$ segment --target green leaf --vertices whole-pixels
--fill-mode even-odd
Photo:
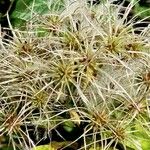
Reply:
[[[60,11],[63,7],[63,0],[55,0],[57,1],[49,0],[50,1],[44,0],[17,0],[15,1],[16,5],[15,8],[10,17],[11,18],[11,22],[13,26],[18,27],[22,26],[27,22],[30,20],[33,20],[36,15],[40,15],[45,14],[50,11],[52,12],[53,11]]]
[[[9,147],[5,146],[6,147],[1,147],[1,150],[14,150],[14,148],[13,147]]]
[[[42,146],[38,146],[32,149],[33,150],[57,150],[49,145],[40,145]]]
[[[68,132],[72,132],[73,128],[74,130],[75,124],[71,121],[67,121],[63,123],[63,128]]]
[[[150,141],[149,143],[150,139],[150,135],[149,137],[150,134],[148,128],[147,130],[145,126],[138,122],[135,122],[134,127],[131,128],[131,131],[134,131],[131,133],[132,139],[130,142],[129,140],[124,142],[124,143],[129,149],[134,150],[138,150],[136,149],[141,150],[149,150],[150,148]]]
[[[12,24],[15,26],[19,26],[24,24],[25,22],[30,20],[31,19],[37,14],[43,14],[47,12],[48,11],[48,7],[46,3],[46,0],[16,0],[16,5],[15,9],[12,13],[10,17],[11,17]]]
[[[139,131],[135,133],[136,136],[141,145],[142,149],[143,150],[149,150],[150,148],[150,138],[146,132],[143,126],[142,126],[138,124],[136,124],[136,129]]]
[[[134,8],[133,10],[134,10],[135,15],[137,15],[142,19],[149,16],[149,20],[150,18],[150,8],[148,7],[142,6],[142,7],[137,3]]]
[[[52,142],[48,145],[45,145],[37,146],[31,149],[34,150],[55,150],[60,149],[66,146],[71,143],[73,142],[71,141],[69,141],[59,142],[54,141]],[[75,149],[76,145],[75,143],[73,147],[72,145],[72,149],[74,147]]]

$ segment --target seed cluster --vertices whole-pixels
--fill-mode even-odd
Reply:
[[[120,17],[120,13],[121,5],[115,5],[109,2],[91,6],[84,1],[75,1],[71,2],[67,0],[63,9],[40,16],[34,16],[32,22],[26,25],[25,31],[13,29],[13,39],[8,42],[2,41],[0,44],[0,130],[0,136],[8,137],[14,147],[28,149],[36,145],[45,138],[51,139],[50,133],[59,126],[63,126],[70,123],[68,131],[72,131],[77,125],[78,129],[82,125],[84,132],[80,137],[85,140],[78,148],[84,149],[86,145],[88,149],[95,144],[107,149],[113,146],[114,150],[118,143],[127,148],[131,144],[133,149],[138,149],[137,145],[134,141],[136,137],[134,135],[139,132],[134,125],[144,126],[144,134],[150,135],[149,126],[149,116],[150,68],[149,54],[150,44],[149,29],[145,28],[140,35],[134,32],[134,19],[127,22],[125,17]],[[46,132],[46,136],[38,130],[42,128]],[[35,139],[33,139],[30,132],[34,132]],[[128,11],[122,15],[127,16]]]

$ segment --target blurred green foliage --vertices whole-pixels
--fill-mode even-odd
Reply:
[[[0,23],[5,26],[7,18],[6,17],[6,12],[8,11],[9,13],[11,22],[14,27],[18,27],[22,26],[28,21],[29,21],[35,17],[33,16],[40,14],[44,14],[50,11],[59,9],[59,10],[63,8],[63,0],[55,0],[57,1],[49,0],[51,1],[44,0],[40,1],[42,0],[0,0]],[[134,14],[137,14],[138,17],[142,18],[150,16],[150,10],[149,5],[142,6],[141,7],[139,3],[137,3],[137,0],[135,0],[136,4],[134,8],[133,9]],[[131,0],[127,0],[129,1]],[[145,2],[147,2],[146,0]]]
[[[34,19],[35,16],[41,14],[39,15],[44,14],[45,14],[49,11],[53,10],[53,7],[55,7],[55,9],[59,9],[61,8],[57,8],[62,6],[61,4],[62,0],[53,1],[51,0],[50,1],[44,0],[40,1],[42,0],[14,0],[16,1],[15,8],[11,15],[10,14],[11,22],[15,27],[20,27],[18,26],[22,25],[28,21],[31,21],[29,20]]]

